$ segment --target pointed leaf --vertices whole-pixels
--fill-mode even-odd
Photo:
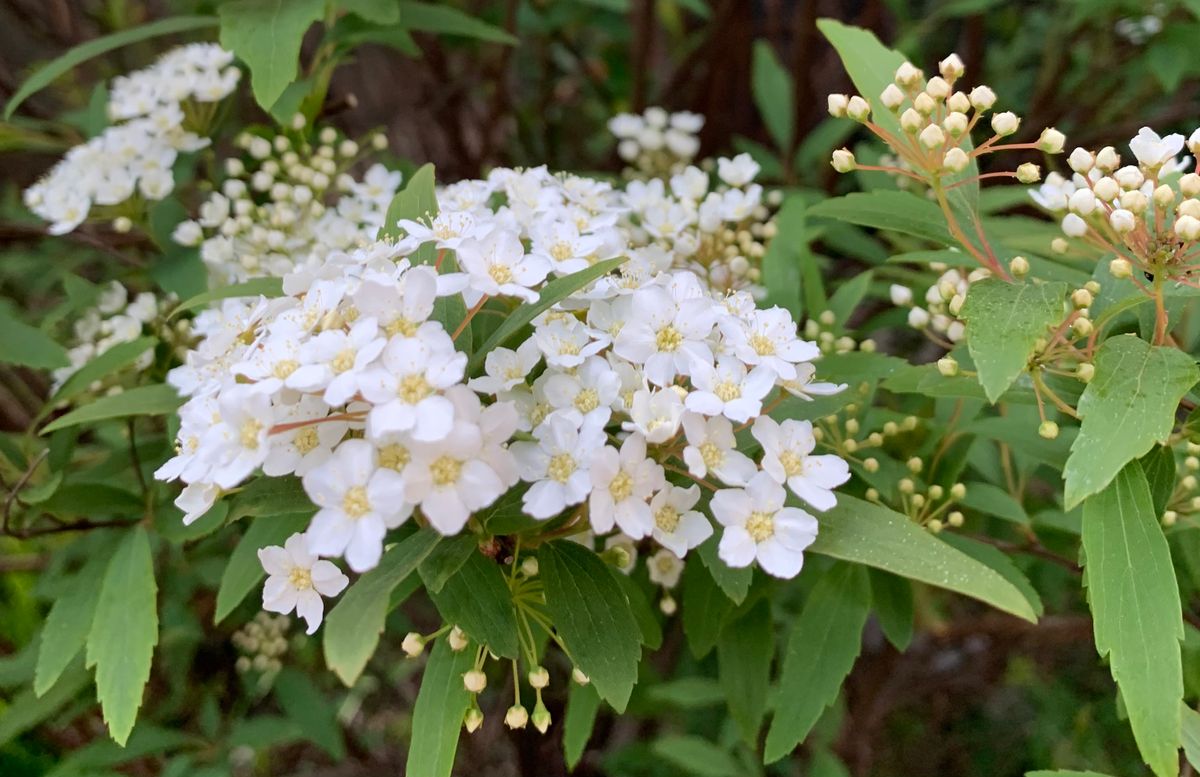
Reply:
[[[505,576],[496,562],[475,550],[438,591],[427,590],[445,622],[458,625],[471,639],[485,645],[493,652],[503,657],[514,659],[519,655],[516,614]]]
[[[794,135],[794,94],[791,79],[776,55],[770,42],[766,40],[757,40],[753,46],[752,89],[756,106],[777,148],[783,153],[789,153]]]
[[[324,16],[325,0],[234,0],[220,5],[220,44],[233,52],[250,68],[252,90],[258,104],[265,110],[269,110],[291,82],[296,80],[301,43],[308,28]]]
[[[764,599],[731,623],[722,631],[717,644],[720,683],[723,689],[730,714],[747,744],[754,748],[766,708],[771,665],[775,650],[770,603]]]
[[[960,314],[966,325],[967,344],[979,378],[990,402],[995,403],[1025,369],[1039,339],[1044,338],[1049,327],[1061,322],[1064,312],[1065,283],[1010,283],[997,279],[985,279],[972,284]]]
[[[40,434],[47,434],[60,429],[98,421],[131,416],[149,416],[170,414],[182,404],[183,400],[172,386],[165,384],[157,384],[131,388],[116,394],[103,396],[60,417],[43,428]]]
[[[46,619],[39,642],[37,662],[33,687],[36,694],[41,696],[54,686],[64,671],[85,646],[98,603],[101,584],[110,556],[98,553],[92,556],[73,578],[54,603]]]
[[[310,513],[262,517],[252,521],[230,556],[223,573],[217,594],[214,617],[214,623],[219,623],[233,611],[265,576],[257,551],[271,545],[282,545],[293,534],[304,531],[310,520]]]
[[[600,704],[600,698],[593,686],[572,682],[569,689],[563,725],[563,746],[566,765],[569,770],[573,770],[582,757],[592,733]]]
[[[464,717],[471,701],[471,696],[464,686],[462,675],[473,667],[476,651],[469,647],[456,652],[451,650],[447,639],[438,639],[430,654],[413,711],[411,738],[405,773],[409,777],[447,777],[451,774]]]

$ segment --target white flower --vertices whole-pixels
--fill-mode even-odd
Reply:
[[[660,287],[649,287],[634,293],[634,313],[622,328],[614,343],[614,351],[621,357],[644,365],[646,377],[658,386],[669,386],[678,374],[689,375],[696,362],[712,363],[712,352],[706,340],[716,323],[716,311],[710,298],[693,298],[676,301],[668,290]]]
[[[748,372],[744,364],[733,357],[720,357],[715,367],[700,361],[694,365],[691,377],[694,389],[687,397],[685,404],[688,410],[706,415],[723,415],[735,422],[744,423],[761,412],[763,399],[772,389],[776,379],[775,372],[764,366],[756,367]]]
[[[314,422],[271,435],[269,439],[271,445],[269,453],[262,465],[263,473],[274,478],[293,473],[302,476],[329,458],[335,445],[344,437],[350,425],[344,421],[326,421],[330,407],[319,397],[306,395],[293,404],[277,406],[276,423],[282,426],[308,421]]]
[[[674,588],[678,583],[684,567],[682,560],[667,548],[662,548],[649,558],[646,565],[650,581],[667,589]]]
[[[646,457],[646,439],[635,432],[623,442],[619,451],[611,446],[606,446],[595,452],[590,468],[592,487],[589,503],[589,518],[594,531],[598,534],[607,533],[616,525],[625,534],[634,539],[639,539],[649,534],[653,525],[653,517],[647,501],[655,491],[665,486],[664,470],[658,463]]]
[[[811,455],[816,443],[811,422],[789,419],[780,423],[767,416],[761,416],[755,420],[751,430],[753,436],[763,447],[762,469],[780,484],[785,484],[799,497],[818,510],[825,511],[836,505],[836,497],[832,489],[845,483],[850,477],[849,467],[844,460],[834,455]]]
[[[1162,137],[1148,127],[1142,127],[1134,138],[1129,141],[1129,146],[1140,164],[1148,168],[1158,168],[1174,158],[1183,149],[1185,142],[1184,138],[1181,134],[1175,133]]]
[[[825,382],[813,382],[816,370],[815,366],[811,363],[797,364],[797,377],[791,381],[779,381],[779,386],[791,394],[805,400],[811,401],[814,396],[827,396],[839,393],[847,388],[847,384],[836,384]]]
[[[482,238],[464,240],[455,252],[459,265],[469,276],[469,289],[463,292],[467,306],[474,306],[482,296],[514,296],[529,301],[535,301],[539,295],[531,289],[542,282],[551,269],[550,260],[537,255],[526,255],[518,235],[498,227]]]
[[[338,329],[323,331],[300,348],[297,357],[301,365],[286,377],[289,386],[305,392],[323,391],[323,397],[330,406],[343,405],[360,390],[360,381],[366,369],[371,366],[387,344],[386,340],[379,336],[378,325],[372,317],[356,321],[348,333]]]
[[[738,358],[749,365],[763,365],[769,368],[781,379],[790,380],[796,377],[796,363],[814,360],[819,354],[819,348],[813,343],[801,340],[797,337],[796,324],[787,310],[777,307],[764,310],[754,310],[744,321],[728,323],[723,321],[722,330]]]
[[[553,414],[533,432],[537,442],[515,442],[509,448],[516,459],[522,480],[533,483],[523,497],[522,502],[526,513],[538,519],[547,519],[559,514],[569,506],[581,503],[586,499],[592,487],[589,469],[595,452],[604,447],[605,437],[602,424],[597,417],[585,420],[580,428],[569,418],[559,414]]]
[[[601,421],[601,425],[606,424],[611,416],[611,407],[618,397],[622,380],[603,357],[589,357],[574,373],[556,372],[548,375],[543,385],[546,398],[551,407],[572,417],[578,426],[585,419],[596,415]]]
[[[234,386],[223,392],[218,401],[221,421],[206,432],[200,446],[210,452],[205,458],[212,464],[211,480],[222,488],[229,489],[240,483],[262,464],[269,452],[268,436],[274,417],[270,394],[262,384]]]
[[[454,408],[450,401],[437,392],[460,382],[463,376],[466,363],[466,355],[455,350],[449,337],[437,322],[427,322],[421,326],[415,337],[392,339],[381,355],[382,364],[363,374],[359,380],[363,397],[374,404],[367,418],[368,436],[377,437],[393,432],[411,432],[416,440],[431,441],[441,439],[449,432],[454,419]]]
[[[718,176],[725,183],[731,186],[739,187],[749,183],[755,178],[761,168],[748,153],[742,153],[731,159],[725,158],[718,158]]]
[[[538,225],[533,237],[533,254],[553,264],[553,271],[560,275],[571,274],[587,268],[590,264],[589,258],[596,254],[603,245],[602,239],[595,235],[582,235],[577,225],[570,221],[563,220]]]
[[[515,350],[499,347],[488,352],[484,362],[485,376],[471,379],[468,384],[473,390],[487,394],[498,394],[525,382],[527,378],[541,360],[541,352],[533,339],[525,341]]]
[[[354,572],[362,572],[374,567],[381,557],[385,532],[402,524],[411,513],[412,505],[404,499],[404,480],[393,470],[379,466],[376,448],[367,440],[351,439],[342,443],[325,463],[307,473],[301,480],[310,499],[321,508],[314,517],[306,535],[309,551],[322,556],[344,556]]]
[[[712,497],[711,506],[714,517],[725,527],[718,549],[719,558],[733,568],[747,567],[756,560],[765,572],[777,577],[793,578],[801,571],[803,564],[803,551],[815,540],[818,530],[817,520],[802,509],[784,506],[786,495],[784,489],[765,472],[759,472],[744,489],[723,489]]]
[[[712,535],[713,529],[708,519],[694,509],[700,497],[700,488],[694,484],[686,489],[668,484],[651,499],[650,508],[653,519],[651,534],[654,540],[677,557],[683,558],[689,550],[698,546]]]
[[[573,316],[567,315],[560,315],[542,325],[535,326],[534,339],[549,365],[566,369],[580,366],[588,357],[597,353],[605,347],[606,342],[593,340],[586,326]]]
[[[698,414],[686,413],[682,420],[687,443],[682,455],[691,475],[700,478],[707,478],[710,472],[726,484],[740,486],[745,484],[757,472],[757,467],[746,455],[735,450],[736,442],[731,421],[721,416],[706,419]]]
[[[623,424],[624,430],[640,432],[648,442],[657,444],[666,442],[676,435],[685,412],[680,392],[672,387],[657,391],[639,390],[634,393],[631,406],[628,411],[631,420]]]
[[[263,609],[286,615],[294,610],[307,624],[306,634],[313,635],[322,622],[324,609],[322,597],[335,597],[349,585],[349,579],[331,562],[318,559],[309,552],[304,534],[295,534],[288,538],[283,547],[269,546],[258,550],[258,558],[268,576],[263,588]]]

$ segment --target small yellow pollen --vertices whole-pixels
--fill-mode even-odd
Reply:
[[[443,454],[430,465],[430,471],[434,484],[440,487],[450,485],[457,482],[461,474],[462,461]]]
[[[296,360],[286,359],[278,362],[274,365],[273,373],[276,378],[285,379],[291,375],[300,366]]]
[[[371,509],[366,490],[364,486],[354,486],[346,491],[343,500],[343,512],[351,518],[359,518],[368,513]]]
[[[656,525],[660,530],[666,533],[673,533],[678,526],[681,517],[678,511],[668,503],[662,507],[655,513],[654,517]]]
[[[298,590],[306,590],[312,588],[312,580],[310,570],[300,567],[293,567],[289,573],[289,584],[294,588]]]
[[[337,354],[332,361],[331,366],[334,372],[339,374],[351,369],[354,365],[356,357],[356,352],[352,349],[348,348]]]
[[[779,459],[784,469],[785,473],[789,478],[803,473],[804,467],[804,459],[793,451],[789,449],[784,451],[779,454]]]
[[[610,494],[615,502],[620,502],[632,496],[633,492],[633,480],[629,474],[624,471],[620,471],[613,479],[610,483],[609,488]]]
[[[488,271],[491,278],[498,284],[505,284],[510,283],[513,279],[512,269],[508,265],[496,263],[490,266]]]
[[[560,483],[566,482],[576,470],[577,465],[575,459],[569,454],[563,452],[552,457],[549,462],[547,469],[547,473],[550,478]]]
[[[699,450],[702,458],[705,464],[708,469],[714,469],[722,465],[726,458],[726,454],[717,444],[710,441],[706,442],[699,446]]]
[[[756,511],[751,513],[745,525],[746,530],[755,541],[760,543],[768,539],[774,535],[774,514],[765,512]]]
[[[251,450],[257,450],[260,444],[259,435],[263,427],[262,422],[252,419],[247,421],[241,426],[239,434],[239,440],[242,447]]]
[[[384,328],[389,337],[395,336],[399,334],[405,337],[411,337],[415,335],[420,325],[418,322],[413,322],[403,317],[400,317],[388,323]]]
[[[309,453],[317,447],[319,443],[319,436],[317,430],[314,426],[308,426],[299,430],[293,438],[293,444],[300,453],[305,454]]]
[[[768,356],[773,355],[776,351],[776,345],[771,339],[764,335],[760,334],[754,334],[749,339],[749,344],[759,356]]]
[[[408,449],[401,445],[393,443],[383,446],[379,451],[379,466],[397,471],[403,470],[411,460],[411,455]]]
[[[556,242],[551,248],[549,252],[551,257],[556,261],[564,261],[572,257],[574,253],[570,244],[565,242]]]
[[[683,343],[683,335],[672,325],[668,325],[657,332],[656,344],[659,351],[664,352],[673,352]]]
[[[716,385],[713,392],[718,398],[724,402],[729,402],[737,399],[741,397],[741,385],[732,381],[725,381]]]
[[[400,380],[397,389],[397,396],[407,404],[416,404],[431,394],[433,390],[422,373],[414,373],[406,376]]]
[[[578,393],[575,398],[573,403],[576,409],[585,414],[597,409],[599,405],[599,397],[597,391],[591,388],[585,388]]]

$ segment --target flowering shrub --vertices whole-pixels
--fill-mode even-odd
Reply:
[[[1035,585],[1047,568],[1083,574],[1097,652],[1108,661],[1140,756],[1157,776],[1179,773],[1179,750],[1200,733],[1184,677],[1184,611],[1174,564],[1194,564],[1200,446],[1194,440],[1196,242],[1200,240],[1200,179],[1180,153],[1200,154],[1200,137],[1138,132],[1124,166],[1116,147],[1072,150],[1056,128],[1030,130],[951,53],[930,76],[859,28],[821,21],[859,93],[829,95],[828,112],[865,142],[832,151],[830,165],[865,189],[829,199],[769,183],[770,151],[701,157],[702,115],[652,108],[608,122],[622,177],[498,166],[479,179],[439,180],[431,164],[397,163],[382,132],[351,138],[319,116],[331,72],[361,39],[409,28],[506,42],[504,32],[455,11],[419,3],[294,3],[265,18],[263,3],[241,0],[220,5],[221,43],[188,44],[110,85],[107,129],[72,149],[24,197],[54,236],[93,224],[146,238],[162,268],[133,287],[72,279],[59,317],[65,346],[2,312],[16,364],[53,370],[51,392],[31,434],[4,444],[4,534],[59,558],[44,576],[55,600],[26,651],[28,705],[1,709],[0,744],[94,689],[105,731],[124,752],[171,753],[174,774],[238,760],[236,745],[280,719],[335,758],[359,707],[402,654],[424,666],[411,714],[407,774],[450,775],[461,734],[489,725],[561,735],[568,765],[580,761],[603,705],[628,716],[656,700],[708,693],[730,713],[722,748],[697,737],[658,738],[654,752],[699,774],[757,773],[808,743],[814,758],[830,749],[817,733],[861,650],[868,619],[899,652],[908,648],[920,608],[980,606],[1036,624],[1045,608]],[[187,672],[205,635],[220,639],[219,669],[239,678],[192,713],[155,692],[155,677]],[[782,156],[794,142],[788,77],[768,50],[754,58],[759,107]],[[995,215],[980,188],[1010,178],[1045,218]],[[851,245],[878,266],[852,277],[822,266],[814,224],[828,249]],[[190,728],[215,739],[226,692],[247,728],[195,749]],[[229,115],[244,82],[274,123],[235,122]],[[695,659],[663,672],[651,659],[674,633]],[[306,73],[296,72],[301,36],[322,17],[326,24]],[[1032,151],[1062,172],[1008,161]],[[898,326],[876,338],[864,310]],[[888,237],[886,251],[860,228]]]

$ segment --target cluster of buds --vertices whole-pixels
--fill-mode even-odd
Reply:
[[[944,269],[945,265],[937,264],[930,267],[941,272],[935,283],[928,287],[924,295],[924,306],[915,304],[913,290],[908,286],[893,283],[889,291],[891,300],[896,306],[910,308],[907,320],[910,326],[923,332],[932,340],[945,348],[950,349],[964,337],[965,323],[958,317],[971,284],[992,275],[988,269],[979,268],[969,271],[957,268]],[[1028,261],[1018,256],[1009,266],[1009,270],[1015,277],[1028,272]]]
[[[867,381],[856,386],[856,395],[862,400],[848,403],[837,412],[818,419],[814,424],[813,436],[820,446],[837,454],[844,459],[858,463],[869,473],[878,472],[880,464],[876,458],[864,455],[871,449],[881,448],[889,438],[915,430],[920,420],[915,416],[910,415],[898,420],[890,420],[872,429],[865,428],[863,415],[870,409],[870,398],[871,386]]]
[[[830,310],[825,310],[815,317],[806,321],[804,330],[806,338],[815,341],[823,354],[844,354],[859,350],[863,352],[874,352],[877,346],[874,340],[868,338],[859,341],[848,334],[838,334],[836,314]]]
[[[1178,474],[1175,486],[1162,517],[1163,526],[1173,527],[1181,517],[1189,517],[1200,514],[1200,496],[1197,492],[1200,485],[1197,475],[1200,470],[1200,444],[1188,441],[1184,445],[1183,471]]]
[[[967,491],[965,484],[957,481],[948,488],[938,484],[924,486],[917,479],[926,466],[922,457],[913,456],[904,463],[912,477],[901,478],[898,482],[899,502],[897,509],[912,520],[934,533],[942,531],[946,526],[957,528],[964,524],[964,516],[961,511],[953,508],[965,498]],[[868,500],[878,502],[883,499],[877,489],[870,488],[866,495]]]
[[[628,164],[624,174],[632,178],[663,177],[679,172],[695,158],[700,148],[699,133],[705,122],[704,116],[686,111],[670,113],[661,107],[651,106],[641,114],[620,113],[611,118],[608,123],[609,130],[618,141],[617,152],[621,159]]]
[[[275,615],[265,612],[259,612],[253,619],[232,635],[231,640],[233,644],[241,654],[236,661],[235,666],[238,673],[247,674],[253,671],[259,673],[266,679],[274,676],[282,667],[281,657],[287,652],[288,644],[286,633],[290,625],[290,617],[283,615]]]
[[[971,134],[996,105],[997,97],[992,89],[982,84],[966,91],[957,87],[965,68],[959,56],[951,54],[939,63],[939,75],[927,78],[920,69],[905,61],[896,71],[894,79],[876,99],[883,109],[877,109],[866,99],[858,95],[830,94],[827,108],[834,117],[848,117],[863,124],[885,143],[903,165],[860,165],[852,152],[845,148],[833,151],[832,166],[842,174],[857,169],[880,171],[913,179],[929,187],[947,219],[951,233],[973,257],[999,277],[1008,277],[1004,268],[985,241],[981,246],[966,235],[950,206],[947,194],[959,186],[986,178],[1012,177],[1024,183],[1036,183],[1042,175],[1037,165],[1025,162],[1014,171],[991,172],[979,176],[971,169],[980,156],[1003,150],[1037,149],[1050,154],[1061,153],[1066,136],[1054,128],[1046,128],[1035,143],[1001,143],[1019,130],[1021,119],[1009,111],[990,113],[992,136],[973,148]]]

